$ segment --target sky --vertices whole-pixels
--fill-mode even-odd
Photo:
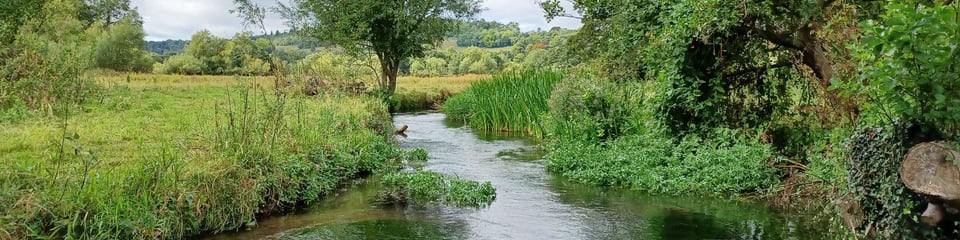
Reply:
[[[132,4],[137,8],[144,21],[144,29],[147,35],[146,40],[153,41],[172,39],[182,39],[187,40],[196,32],[206,29],[215,35],[226,38],[232,37],[237,33],[245,30],[237,16],[228,12],[234,7],[233,0],[132,0]],[[508,22],[518,22],[522,31],[530,31],[540,29],[549,29],[556,26],[569,29],[579,28],[581,24],[578,19],[560,18],[548,23],[543,16],[543,12],[534,0],[484,0],[483,6],[485,10],[478,17],[489,21]],[[266,28],[269,32],[286,30],[285,22],[279,15],[271,14],[265,21]],[[264,6],[276,6],[276,0],[253,0]],[[257,33],[263,32],[258,29],[245,29]]]

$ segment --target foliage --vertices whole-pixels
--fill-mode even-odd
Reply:
[[[180,53],[184,52],[189,41],[185,40],[174,40],[170,40],[158,41],[146,41],[147,50],[151,52],[155,53],[159,55],[163,55],[169,53]]]
[[[108,27],[121,22],[126,18],[139,20],[139,17],[131,17],[137,15],[136,11],[130,7],[130,0],[82,0],[79,9],[78,18],[86,23],[86,26],[90,26],[97,22],[102,22],[104,27]],[[142,25],[142,22],[137,22],[136,25]]]
[[[64,106],[84,102],[95,94],[98,88],[80,75],[90,65],[91,47],[97,36],[97,32],[85,29],[82,22],[73,15],[77,7],[70,1],[45,1],[38,10],[28,5],[23,11],[36,10],[40,12],[26,12],[12,16],[24,17],[37,15],[42,17],[15,20],[7,23],[6,18],[2,24],[20,23],[13,32],[5,32],[4,41],[12,41],[0,45],[0,96],[0,109],[9,109],[13,108],[39,110],[51,115],[55,110],[63,113]]]
[[[43,7],[48,0],[19,0],[17,1],[5,1],[4,4],[0,4],[0,42],[0,46],[6,46],[9,44],[13,43],[17,35],[25,24],[32,19],[42,18],[44,15]],[[1,53],[6,54],[7,49],[3,48]]]
[[[207,29],[194,34],[191,38],[191,40],[186,49],[186,54],[195,57],[203,63],[201,72],[212,74],[221,73],[226,70],[228,62],[221,53],[226,51],[226,40],[213,35]]]
[[[955,136],[960,128],[960,62],[957,61],[960,41],[960,4],[945,5],[939,2],[931,5],[923,4],[913,1],[894,1],[887,5],[885,12],[878,21],[867,21],[862,26],[864,33],[857,57],[862,63],[862,75],[858,81],[852,81],[844,85],[847,89],[870,100],[868,111],[886,117],[886,123],[896,118],[918,119],[933,124],[939,128],[946,129]]]
[[[194,34],[191,41],[187,44],[185,52],[169,56],[163,64],[154,68],[154,73],[171,74],[197,74],[220,75],[238,75],[247,76],[268,74],[273,69],[268,51],[271,47],[269,41],[263,38],[255,39],[250,32],[237,33],[232,39],[224,39],[214,36],[207,29]]]
[[[450,72],[446,69],[447,63],[445,59],[434,57],[429,57],[422,59],[416,59],[412,60],[410,70],[410,74],[417,76],[441,76],[446,75]]]
[[[199,59],[187,54],[179,54],[169,58],[165,63],[161,64],[157,63],[154,67],[154,73],[167,74],[194,75],[202,73],[204,64]]]
[[[331,83],[340,83],[373,80],[377,77],[377,71],[379,68],[379,64],[373,56],[354,57],[352,56],[330,52],[320,52],[309,55],[301,61],[296,67],[299,71],[298,72],[307,76],[314,76]]]
[[[771,190],[778,186],[777,170],[772,166],[773,152],[770,147],[742,137],[736,130],[726,129],[714,129],[709,138],[688,136],[677,142],[664,132],[651,129],[601,143],[585,141],[561,141],[550,143],[547,169],[576,181],[593,185],[621,187],[648,192],[680,195],[687,194],[705,194],[729,197],[747,193],[760,192]]]
[[[110,69],[120,71],[127,71],[146,72],[151,71],[154,63],[154,55],[148,53],[145,49],[144,40],[144,33],[141,25],[136,24],[137,19],[126,18],[109,27],[105,38],[100,40],[96,45],[95,52],[93,58],[95,67]]]
[[[559,141],[576,141],[599,142],[616,139],[621,136],[638,133],[637,129],[647,129],[645,120],[651,118],[651,112],[642,104],[646,101],[645,92],[642,84],[629,84],[617,85],[612,82],[593,78],[588,74],[567,77],[558,83],[554,88],[548,101],[549,114],[545,120],[546,135],[548,139],[555,139]]]
[[[543,130],[540,120],[540,116],[548,111],[547,101],[554,86],[561,79],[562,75],[551,71],[528,70],[516,72],[507,72],[496,75],[490,81],[480,81],[472,83],[470,87],[449,99],[444,105],[444,112],[453,118],[465,121],[472,127],[477,129],[522,132],[541,137]]]
[[[384,1],[322,0],[293,0],[290,6],[282,6],[284,16],[290,20],[289,25],[296,30],[303,32],[319,40],[333,43],[354,54],[363,55],[373,52],[379,58],[381,79],[379,84],[384,92],[392,94],[396,89],[396,80],[401,62],[413,57],[422,57],[429,45],[441,42],[446,34],[454,29],[458,20],[472,17],[480,11],[478,0],[430,0]]]
[[[490,182],[481,183],[462,179],[458,177],[445,176],[439,173],[428,171],[418,171],[414,172],[407,172],[391,173],[384,176],[382,180],[385,189],[378,194],[381,201],[390,202],[409,203],[423,205],[433,203],[461,206],[468,206],[479,207],[486,206],[493,202],[496,196],[496,191]]]
[[[759,0],[746,3],[707,1],[676,1],[668,3],[639,0],[619,0],[615,1],[574,1],[574,11],[584,20],[584,27],[567,43],[571,54],[600,65],[604,77],[619,81],[654,80],[659,82],[658,118],[677,135],[715,127],[734,128],[760,128],[765,120],[780,118],[790,106],[814,104],[839,106],[835,111],[851,116],[856,115],[856,106],[826,90],[834,76],[834,62],[846,61],[850,56],[829,52],[835,49],[826,47],[825,25],[832,22],[834,16],[850,17],[833,14],[838,8],[851,7],[863,10],[861,14],[846,19],[851,22],[873,17],[877,1],[807,1],[791,2]],[[544,1],[548,17],[570,15],[555,1]]]
[[[859,129],[852,136],[850,140],[850,157],[846,167],[849,173],[848,187],[852,192],[864,215],[864,221],[854,230],[865,233],[871,229],[876,232],[874,237],[886,239],[899,239],[920,237],[917,231],[922,231],[916,218],[921,214],[925,205],[921,205],[921,200],[920,196],[906,188],[900,180],[899,167],[902,160],[910,146],[910,139],[909,124],[898,123],[894,125],[882,128],[870,127]],[[927,231],[925,234],[934,234]],[[934,236],[923,237],[929,238]]]
[[[428,159],[428,154],[426,150],[422,148],[417,148],[415,149],[407,152],[407,158],[406,156],[407,161],[417,161],[421,162],[429,160]]]

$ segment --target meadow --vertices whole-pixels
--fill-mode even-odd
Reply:
[[[202,233],[230,230],[255,225],[257,217],[288,210],[314,201],[359,177],[394,171],[400,167],[406,154],[390,142],[394,130],[386,103],[374,97],[332,93],[308,98],[293,87],[274,89],[272,78],[257,77],[143,75],[93,76],[99,89],[82,104],[56,110],[59,117],[41,114],[0,123],[0,151],[0,181],[0,239],[43,238],[177,239]]]

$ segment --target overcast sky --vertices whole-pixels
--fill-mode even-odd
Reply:
[[[144,29],[147,35],[147,40],[152,41],[170,39],[189,39],[192,34],[201,30],[206,29],[218,36],[228,38],[244,30],[238,17],[228,12],[233,8],[233,0],[132,0],[133,5],[137,7],[144,21]],[[488,20],[503,22],[518,22],[522,31],[530,31],[540,28],[545,30],[555,26],[571,29],[577,28],[581,25],[579,21],[574,19],[557,19],[550,23],[545,22],[542,11],[536,3],[537,0],[484,0],[483,7],[487,9],[478,17]],[[275,14],[271,14],[266,21],[268,31],[285,30],[284,20]],[[253,0],[265,6],[276,6],[276,0]],[[257,33],[262,32],[258,29],[248,29]]]

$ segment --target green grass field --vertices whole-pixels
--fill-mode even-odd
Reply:
[[[24,121],[0,123],[0,176],[0,239],[42,238],[177,239],[201,233],[228,230],[255,223],[256,217],[310,202],[334,190],[347,181],[368,173],[389,172],[399,167],[404,153],[389,142],[387,137],[393,129],[385,103],[374,98],[330,95],[307,98],[292,91],[284,97],[276,97],[271,78],[243,78],[206,76],[122,75],[96,78],[103,90],[80,107],[71,108],[67,117],[32,117]]]

